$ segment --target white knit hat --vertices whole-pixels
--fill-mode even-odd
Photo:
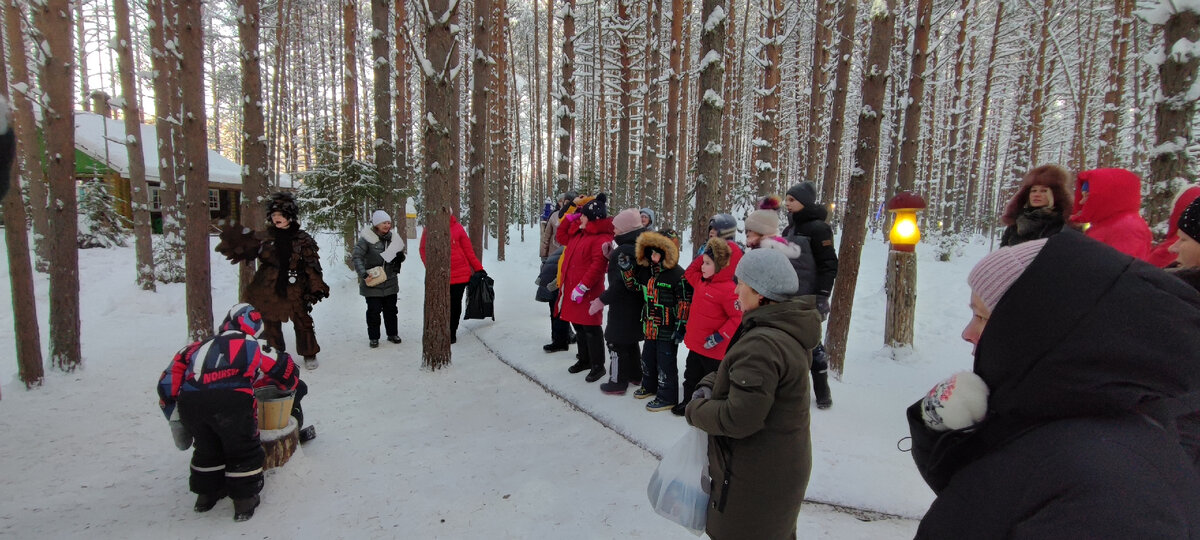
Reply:
[[[387,222],[391,222],[392,220],[389,214],[383,210],[377,210],[372,213],[371,221],[373,226],[377,226],[383,223]]]
[[[967,280],[972,292],[980,298],[989,311],[993,311],[1000,300],[1011,286],[1036,257],[1049,238],[1043,238],[999,249],[989,254],[977,263],[970,273]]]

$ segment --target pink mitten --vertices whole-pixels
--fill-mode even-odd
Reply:
[[[599,298],[595,298],[589,305],[588,311],[589,315],[594,315],[602,310],[604,306],[604,304]]]

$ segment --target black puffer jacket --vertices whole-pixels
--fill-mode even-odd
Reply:
[[[607,307],[604,336],[608,342],[616,344],[628,344],[643,341],[644,335],[641,319],[644,302],[642,293],[626,288],[623,280],[622,271],[631,269],[637,262],[635,248],[638,236],[647,230],[639,228],[632,231],[615,236],[616,247],[609,253],[607,272],[608,288],[601,294],[600,299]]]
[[[824,207],[805,202],[805,207],[799,212],[788,214],[789,224],[780,235],[789,240],[798,243],[797,236],[806,237],[810,243],[812,256],[816,265],[815,295],[830,297],[838,269],[838,258],[834,247],[832,230],[826,221],[827,213]]]
[[[996,305],[976,349],[974,370],[990,387],[987,418],[969,435],[946,435],[935,453],[913,456],[938,496],[921,523],[916,538],[1200,538],[1200,475],[1179,438],[1195,441],[1195,424],[1175,423],[1180,412],[1161,414],[1169,405],[1200,389],[1200,362],[1191,361],[1200,343],[1200,293],[1160,270],[1069,230],[1051,237],[1041,252]],[[912,419],[914,447],[930,448],[931,433]]]

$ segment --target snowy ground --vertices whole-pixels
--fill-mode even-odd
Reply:
[[[175,350],[185,344],[183,285],[160,285],[158,293],[141,292],[135,285],[132,248],[81,251],[83,367],[72,374],[49,371],[44,387],[26,392],[16,377],[12,313],[0,310],[0,416],[0,538],[178,538],[240,535],[263,538],[692,538],[689,533],[652,512],[644,488],[660,454],[685,431],[685,421],[668,413],[648,413],[633,396],[610,397],[565,370],[574,360],[572,353],[544,354],[549,332],[546,305],[533,301],[537,231],[529,229],[526,242],[509,245],[507,262],[495,262],[494,245],[483,261],[497,285],[497,321],[464,321],[450,368],[433,373],[419,369],[423,271],[414,249],[401,277],[401,344],[366,348],[364,305],[332,235],[319,235],[333,295],[313,311],[322,351],[320,369],[301,374],[311,387],[304,409],[319,438],[303,446],[284,468],[268,471],[262,506],[252,521],[234,524],[228,499],[207,514],[193,514],[187,484],[189,452],[176,451],[158,407],[153,385]],[[932,495],[897,442],[907,434],[903,410],[945,375],[970,367],[970,346],[957,337],[968,316],[965,275],[988,246],[972,244],[954,263],[935,263],[931,246],[921,246],[915,349],[895,358],[882,344],[886,244],[869,239],[864,251],[844,376],[833,384],[834,408],[813,413],[814,471],[798,526],[805,538],[910,538]],[[214,255],[213,294],[216,320],[235,302],[236,269]],[[35,278],[44,349],[48,348],[48,282],[41,274]],[[2,287],[0,305],[11,304],[9,287]],[[871,511],[848,512],[819,502]],[[0,281],[8,282],[7,265],[0,266]]]

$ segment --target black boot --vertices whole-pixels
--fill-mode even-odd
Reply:
[[[234,521],[241,522],[250,519],[254,514],[255,509],[260,504],[260,496],[256,494],[250,497],[242,499],[233,499],[235,512],[234,517]]]
[[[558,352],[565,351],[569,350],[569,345],[566,343],[562,343],[552,342],[543,346],[543,350],[548,353]]]
[[[568,368],[568,373],[575,374],[584,371],[590,370],[591,366],[589,362],[580,359],[574,364]]]
[[[591,383],[597,381],[607,373],[605,368],[600,366],[595,366],[597,367],[592,367],[585,379],[586,382]]]
[[[218,501],[227,496],[226,492],[223,490],[218,492],[210,494],[199,494],[194,505],[194,511],[200,513],[206,512],[212,509]]]
[[[830,388],[828,384],[828,376],[827,372],[812,372],[813,390],[816,400],[818,409],[827,409],[831,407],[833,402],[831,397]]]

